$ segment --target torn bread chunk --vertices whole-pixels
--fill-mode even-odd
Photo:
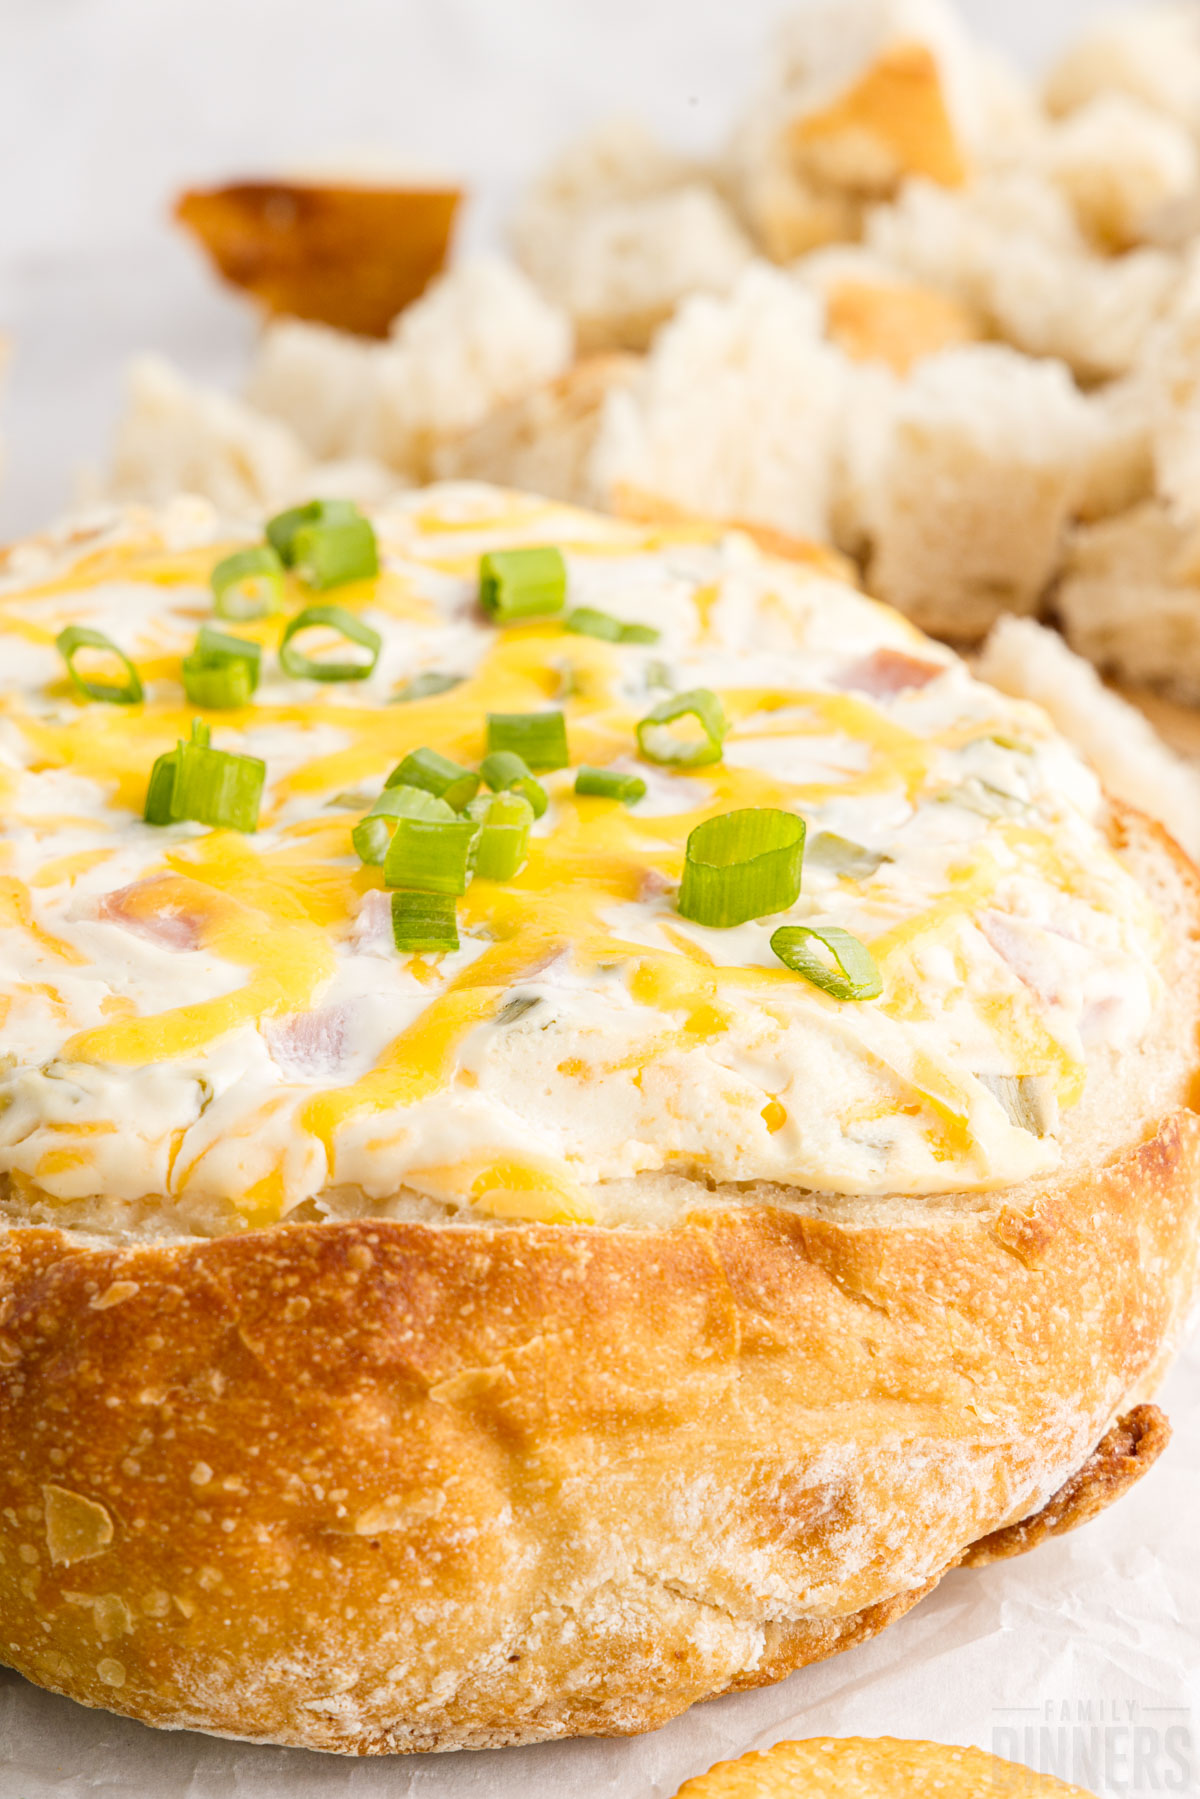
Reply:
[[[1156,236],[1157,223],[1194,194],[1200,179],[1200,151],[1192,134],[1180,122],[1133,95],[1116,92],[1099,94],[1045,133],[1043,166],[1050,180],[1065,194],[1086,234],[1101,250],[1125,251]]]
[[[542,292],[571,315],[582,350],[645,349],[658,328],[691,292],[727,293],[753,255],[751,246],[728,205],[698,168],[671,156],[643,131],[618,121],[604,127],[570,149],[526,199],[513,224],[513,242],[520,261]]]
[[[1031,619],[1006,616],[997,621],[974,667],[979,677],[1010,696],[1035,702],[1047,712],[1057,729],[1086,755],[1109,792],[1163,824],[1193,857],[1200,856],[1200,772],[1173,753],[1138,709],[1105,686],[1090,663],[1072,651],[1057,633]]]
[[[1180,524],[1160,500],[1150,500],[1122,515],[1078,528],[1072,537],[1056,605],[1069,643],[1091,662],[1129,685],[1156,685],[1188,703],[1200,703],[1200,561],[1195,530]]]
[[[440,279],[396,321],[390,343],[379,350],[358,447],[413,479],[426,473],[437,444],[474,427],[495,408],[533,390],[564,372],[573,357],[573,334],[569,317],[545,298],[515,265],[494,255],[465,260]]]
[[[984,176],[968,190],[952,194],[928,182],[909,182],[894,206],[874,208],[866,224],[866,241],[879,255],[976,309],[993,333],[1029,355],[1064,360],[1083,381],[1115,379],[1136,365],[1148,334],[1168,310],[1181,273],[1177,256],[1148,247],[1117,257],[1102,257],[1088,246],[1066,197],[1041,175],[1019,169]]]
[[[1077,515],[1086,521],[1119,515],[1153,496],[1155,486],[1154,433],[1156,397],[1142,371],[1137,372],[1096,390],[1086,398],[1094,427],[1084,464],[1076,505]]]
[[[129,369],[126,408],[115,437],[108,488],[111,498],[159,504],[181,491],[202,495],[223,509],[237,514],[276,505],[303,479],[313,460],[291,428],[227,394],[193,383],[160,356],[138,358]]]
[[[821,296],[825,308],[827,335],[853,362],[882,364],[905,376],[923,357],[976,340],[982,335],[979,319],[966,304],[899,271],[862,245],[846,245],[820,250],[796,264],[795,274]]]
[[[614,353],[584,358],[556,380],[493,411],[479,426],[441,445],[433,456],[436,473],[441,478],[482,480],[581,505],[594,505],[601,499],[594,459],[608,395],[630,388],[635,382],[642,363],[637,356]]]
[[[1034,362],[1003,346],[981,345],[947,352],[922,363],[909,381],[898,386],[882,446],[876,453],[872,480],[865,483],[867,502],[866,534],[872,546],[868,579],[871,590],[933,633],[964,642],[979,639],[1002,611],[1035,612],[1058,566],[1065,531],[1092,428],[1087,407],[1062,365]]]
[[[970,44],[955,13],[940,0],[818,0],[795,11],[779,32],[772,76],[734,131],[724,167],[731,191],[757,240],[773,259],[786,262],[820,245],[857,238],[866,205],[893,197],[905,179],[917,175],[951,189],[966,183],[976,163],[990,163],[993,143],[1021,142],[1035,108],[1026,88],[998,61]]]
[[[661,332],[634,385],[609,394],[594,461],[597,486],[610,505],[624,488],[660,497],[691,512],[770,525],[800,537],[828,538],[836,438],[845,389],[845,359],[823,339],[820,303],[795,280],[761,263],[750,267],[728,299],[693,296]]]
[[[382,350],[375,342],[318,324],[288,319],[269,324],[262,335],[245,390],[245,399],[259,411],[286,424],[314,456],[325,458],[353,454],[361,445],[361,424],[377,381]]]
[[[1099,19],[1075,41],[1053,68],[1045,84],[1045,100],[1053,114],[1074,113],[1100,95],[1116,93],[1130,95],[1200,133],[1200,12],[1187,0],[1167,0],[1166,5],[1139,1]]]
[[[161,357],[142,357],[130,367],[126,410],[117,427],[109,469],[99,485],[102,497],[158,505],[178,492],[199,495],[232,514],[271,509],[311,497],[314,491],[331,498],[344,497],[365,505],[383,504],[400,486],[395,473],[368,456],[315,459],[286,424],[225,393],[191,382]]]

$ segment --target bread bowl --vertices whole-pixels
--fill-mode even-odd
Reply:
[[[1117,809],[1039,710],[981,686],[952,653],[831,576],[816,554],[774,559],[737,530],[614,521],[468,484],[408,495],[375,519],[383,573],[313,596],[289,573],[280,612],[228,627],[262,648],[259,689],[236,708],[203,711],[218,755],[266,762],[258,834],[141,819],[152,775],[197,714],[181,687],[216,563],[260,535],[194,501],[98,518],[6,554],[0,608],[9,684],[0,702],[5,1079],[0,1145],[0,1657],[43,1686],[155,1723],[366,1755],[650,1729],[705,1696],[769,1681],[881,1629],[959,1561],[1014,1553],[1086,1516],[1154,1459],[1166,1427],[1147,1400],[1182,1333],[1197,1287],[1197,875],[1160,829]],[[549,802],[511,879],[474,879],[456,904],[459,951],[399,954],[381,868],[352,847],[391,766],[421,747],[475,769],[487,714],[563,713],[571,765],[537,776]],[[743,807],[807,820],[803,891],[768,917],[721,929],[680,913],[696,825]],[[551,545],[566,557],[558,610],[497,624],[478,610],[482,554]],[[286,646],[311,600],[338,604],[361,680],[322,680]],[[871,989],[844,930],[878,973],[879,998],[835,998],[837,969],[770,946],[779,926],[823,931],[857,992]],[[67,625],[102,631],[130,661],[69,681],[54,638]],[[645,780],[637,802],[574,794],[580,763]],[[663,718],[699,688],[720,705]],[[85,697],[102,680],[128,704]]]

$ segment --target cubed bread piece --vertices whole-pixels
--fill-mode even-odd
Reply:
[[[1059,634],[1031,619],[1006,615],[997,621],[975,665],[977,676],[1010,695],[1037,703],[1048,713],[1055,726],[1088,757],[1108,792],[1164,824],[1191,855],[1200,855],[1200,774],[1167,746],[1143,714],[1134,706],[1106,687],[1090,663],[1071,650]]]
[[[180,491],[202,495],[223,510],[237,514],[275,507],[290,495],[312,465],[312,459],[292,430],[230,395],[192,383],[160,356],[145,356],[134,362],[129,372],[127,407],[116,432],[107,492],[115,499],[161,503]]]
[[[669,192],[590,206],[570,213],[544,208],[537,220],[528,212],[517,242],[523,264],[544,292],[573,316],[581,349],[646,349],[658,327],[673,314],[681,300],[693,292],[727,293],[752,257],[751,245],[726,204],[712,186],[696,180]]]
[[[998,336],[1032,355],[1061,358],[1085,381],[1118,378],[1136,364],[1147,335],[1168,308],[1180,276],[1178,259],[1164,251],[1145,248],[1117,258],[1101,257],[1088,247],[1066,197],[1044,176],[1026,169],[988,175],[963,192],[950,193],[928,182],[909,182],[895,206],[873,209],[866,226],[866,243],[885,259],[975,308]]]
[[[1200,14],[1190,0],[1168,0],[1164,5],[1140,1],[1100,19],[1077,40],[1052,69],[1045,85],[1045,101],[1054,114],[1071,114],[1102,94],[1121,93],[1134,96],[1159,112],[1168,114],[1195,131],[1200,131]]]
[[[982,345],[951,351],[922,363],[897,394],[884,450],[877,458],[867,529],[873,546],[868,583],[872,591],[913,618],[922,628],[954,640],[977,641],[1002,611],[1035,612],[1058,566],[1064,533],[1093,426],[1084,401],[1061,365],[1034,362],[1000,346]]]
[[[1069,643],[1091,662],[1130,685],[1157,685],[1191,703],[1200,703],[1200,570],[1197,566],[1195,533],[1179,523],[1161,501],[1151,500],[1116,518],[1077,528],[1070,544],[1057,606]]]
[[[263,333],[244,393],[248,403],[258,410],[288,425],[312,455],[323,458],[347,456],[359,449],[363,422],[376,383],[383,350],[375,342],[324,326],[295,320],[282,320],[269,325]]]
[[[472,428],[497,407],[554,379],[571,364],[574,337],[567,314],[547,301],[517,266],[495,255],[466,260],[433,284],[425,295],[397,319],[390,343],[377,351],[376,374],[360,438],[361,448],[411,477],[426,473],[437,444]]]
[[[1189,198],[1200,179],[1200,157],[1195,138],[1182,124],[1131,94],[1102,93],[1047,131],[1044,141],[1044,168],[1068,199],[1088,236],[1105,250],[1126,250],[1154,235],[1156,221]]]
[[[981,323],[967,305],[934,287],[915,281],[860,244],[821,250],[797,263],[794,273],[819,294],[825,306],[827,336],[854,362],[883,364],[899,374],[907,374],[923,357],[979,339]]]
[[[519,261],[542,291],[572,316],[582,350],[646,349],[655,331],[691,292],[727,293],[752,256],[751,246],[731,210],[700,167],[668,152],[640,126],[616,119],[588,134],[560,157],[524,200],[514,220],[512,234]]]
[[[440,446],[434,456],[435,471],[441,478],[482,480],[586,506],[599,501],[593,462],[607,395],[632,385],[641,366],[638,357],[616,353],[582,359],[557,380],[499,408],[472,430]]]
[[[766,524],[801,537],[828,538],[836,434],[845,388],[846,363],[838,351],[823,341],[820,303],[797,280],[758,263],[746,272],[728,299],[694,296],[660,333],[634,387],[609,395],[594,464],[599,491],[610,500],[623,488],[657,496],[693,512]]]
[[[952,189],[966,182],[974,165],[987,166],[999,155],[1010,156],[1027,135],[1036,112],[1029,89],[1004,64],[970,44],[955,13],[940,0],[817,0],[796,10],[779,32],[771,77],[736,126],[726,158],[726,180],[759,243],[773,259],[786,262],[820,245],[858,237],[866,204],[893,196],[907,177],[920,176]]]
[[[1078,516],[1088,521],[1121,514],[1153,495],[1155,487],[1154,434],[1156,400],[1150,384],[1139,369],[1132,374],[1095,391],[1086,398],[1094,428],[1084,463],[1076,506]]]

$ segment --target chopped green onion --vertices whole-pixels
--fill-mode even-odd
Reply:
[[[203,747],[208,747],[211,742],[211,729],[206,722],[198,718],[192,718],[190,738],[191,743]]]
[[[380,634],[341,606],[319,606],[305,608],[290,621],[281,640],[279,659],[286,674],[297,679],[306,678],[328,683],[368,679],[376,666],[382,645]],[[369,652],[369,661],[327,661],[310,658],[294,646],[293,639],[300,633],[319,626],[339,632],[348,642],[359,645]]]
[[[620,801],[631,806],[644,798],[647,790],[646,783],[640,776],[586,765],[579,769],[575,783],[575,794],[591,796]]]
[[[219,562],[213,570],[210,580],[217,616],[232,621],[246,621],[269,615],[281,609],[284,577],[283,563],[273,548],[263,545],[237,552]]]
[[[461,895],[466,890],[471,870],[471,860],[479,830],[479,824],[472,819],[433,820],[404,816],[398,818],[384,864],[384,880],[389,887],[404,887],[420,891]]]
[[[863,1001],[877,998],[882,992],[882,981],[878,968],[865,945],[851,934],[836,926],[814,927],[800,925],[782,927],[771,936],[771,949],[786,966],[838,1001]],[[835,966],[831,968],[814,947],[814,942],[823,945],[833,959]]]
[[[341,523],[323,523],[306,526],[296,532],[293,542],[294,569],[298,577],[310,588],[323,591],[373,577],[379,573],[378,546],[374,530],[368,518],[360,517]]]
[[[171,806],[179,760],[177,749],[161,754],[153,764],[144,807],[144,821],[150,824],[161,826],[171,823]]]
[[[556,547],[542,546],[492,552],[483,556],[480,563],[480,603],[491,618],[500,624],[561,611],[565,600],[567,573],[562,554]]]
[[[1005,1076],[980,1074],[976,1077],[1000,1102],[1014,1126],[1042,1139],[1054,1129],[1057,1108],[1052,1084],[1047,1076]]]
[[[455,903],[453,897],[445,894],[410,891],[397,891],[392,894],[391,905],[393,936],[397,950],[402,952],[447,953],[459,948]]]
[[[728,928],[792,907],[800,893],[805,837],[805,822],[793,813],[773,808],[746,808],[715,817],[696,827],[688,837],[684,871],[677,904],[681,915],[708,927]]]
[[[352,832],[352,843],[364,864],[383,865],[394,832],[397,818],[405,817],[436,821],[452,821],[455,816],[453,809],[443,800],[425,790],[412,786],[397,786],[385,790]]]
[[[484,758],[480,770],[483,780],[493,792],[515,791],[521,794],[532,808],[535,818],[543,816],[547,808],[548,799],[544,789],[532,774],[528,765],[520,755],[510,751],[495,751]]]
[[[143,685],[136,668],[127,655],[104,633],[87,626],[73,625],[63,629],[56,638],[56,645],[66,664],[70,679],[77,692],[87,699],[104,703],[123,705],[137,704],[144,699]],[[82,649],[98,650],[116,658],[126,670],[126,681],[121,684],[85,678],[75,667],[75,658]]]
[[[820,832],[808,841],[805,854],[807,864],[811,866],[815,864],[839,876],[843,875],[865,880],[875,873],[883,863],[892,859],[888,856],[833,833]]]
[[[268,542],[284,565],[291,566],[295,559],[295,540],[300,531],[313,525],[334,525],[352,522],[361,517],[358,506],[352,501],[343,499],[327,500],[317,499],[281,512],[268,521],[266,531]]]
[[[481,826],[475,853],[474,873],[481,878],[496,881],[512,879],[525,861],[529,835],[534,819],[533,809],[527,800],[514,791],[478,796],[467,806],[468,816]]]
[[[584,607],[573,609],[564,620],[564,630],[615,643],[654,644],[660,640],[661,633],[653,627],[637,624],[628,624],[600,610]]]
[[[535,713],[513,714],[488,713],[487,718],[487,749],[489,754],[507,751],[520,755],[531,771],[540,772],[566,767],[569,761],[565,717],[561,711],[544,711]]]
[[[207,661],[195,653],[183,658],[182,669],[183,686],[188,699],[192,704],[207,709],[230,709],[245,706],[251,698],[254,690],[253,670],[246,660],[215,663]]]
[[[192,704],[215,709],[235,707],[246,704],[258,685],[261,663],[261,647],[255,643],[203,625],[192,653],[183,659],[182,672],[185,691]]]
[[[437,671],[426,671],[401,684],[389,697],[388,704],[407,703],[439,695],[451,690],[465,681],[466,677],[460,674],[444,673]]]
[[[388,777],[384,787],[408,786],[423,789],[443,800],[456,812],[462,811],[479,790],[480,775],[431,749],[422,748],[408,753]]]
[[[159,757],[152,768],[144,811],[146,821],[155,825],[187,820],[249,833],[256,830],[266,767],[260,759],[211,749],[207,727],[195,720],[190,743],[179,742],[176,750]]]
[[[637,739],[640,753],[646,759],[657,764],[691,767],[710,765],[721,759],[724,738],[728,727],[720,701],[711,690],[701,688],[674,695],[652,710],[637,726]],[[682,719],[692,720],[700,733],[686,735],[670,728]]]

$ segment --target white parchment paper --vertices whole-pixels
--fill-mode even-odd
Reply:
[[[162,1733],[46,1695],[0,1668],[0,1799],[384,1799],[668,1799],[682,1781],[716,1761],[790,1737],[824,1734],[897,1735],[976,1745],[1121,1799],[1200,1792],[1200,1340],[1178,1363],[1160,1398],[1175,1427],[1174,1441],[1156,1467],[1122,1501],[1082,1530],[1010,1563],[950,1575],[932,1596],[875,1640],[765,1691],[708,1703],[647,1738],[613,1741],[596,1739],[501,1751],[363,1761],[230,1743],[190,1733]]]

